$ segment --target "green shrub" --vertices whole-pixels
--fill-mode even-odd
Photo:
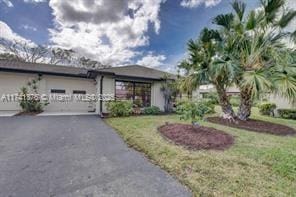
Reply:
[[[203,95],[203,99],[207,99],[207,100],[211,101],[212,104],[215,105],[219,104],[219,101],[218,94],[214,92],[210,92],[212,93],[206,93]]]
[[[38,93],[38,84],[41,80],[41,77],[36,78],[38,79],[34,79],[30,81],[27,83],[27,87],[22,87],[19,93],[20,98],[19,103],[20,107],[21,107],[23,112],[29,112],[27,113],[34,112],[42,112],[44,107],[45,106],[49,104],[48,102],[42,101],[39,94]]]
[[[230,104],[234,107],[238,107],[240,104],[240,98],[237,96],[232,96],[230,99]]]
[[[296,120],[296,109],[278,109],[277,111],[279,115],[281,118],[290,119]]]
[[[160,114],[160,108],[156,106],[153,106],[149,107],[145,107],[143,112],[145,113],[143,114],[150,115],[155,115]]]
[[[276,104],[272,103],[260,103],[262,104],[258,105],[260,114],[263,115],[274,116],[274,111],[276,108]]]
[[[199,120],[203,119],[205,115],[211,113],[212,110],[206,102],[202,101],[195,102],[189,101],[185,102],[181,102],[177,107],[177,112],[180,116],[180,119],[185,120],[190,120],[193,122],[197,122],[195,121]]]
[[[133,105],[131,101],[111,101],[106,104],[107,105],[107,109],[112,117],[119,117],[128,116],[132,114],[132,107]]]
[[[212,99],[202,99],[201,102],[205,104],[210,110],[209,113],[215,113],[215,105],[216,105],[213,101]]]

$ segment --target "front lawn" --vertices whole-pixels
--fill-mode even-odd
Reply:
[[[196,196],[204,195],[207,196],[227,196],[231,195],[242,196],[291,196],[295,195],[296,187],[296,136],[292,137],[287,137],[264,134],[227,127],[203,121],[202,125],[222,130],[236,137],[235,142],[233,146],[226,150],[222,151],[213,150],[209,151],[190,151],[169,142],[162,137],[157,130],[157,127],[165,124],[165,122],[176,123],[174,122],[185,123],[180,121],[177,115],[168,115],[166,116],[146,116],[106,119],[107,123],[114,127],[123,138],[129,145],[142,152],[156,164],[160,166],[174,176],[191,189]],[[259,116],[256,109],[252,118],[263,120],[286,125],[291,127],[296,128],[296,121]]]

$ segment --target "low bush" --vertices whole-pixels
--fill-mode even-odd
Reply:
[[[234,107],[238,107],[240,104],[240,98],[237,96],[233,96],[229,99],[231,100],[229,101],[232,106]]]
[[[276,104],[272,103],[262,103],[258,105],[260,114],[263,115],[274,116],[274,111],[276,108]]]
[[[150,107],[145,107],[143,111],[144,114],[149,115],[155,115],[160,114],[160,108],[156,106],[152,106]]]
[[[107,108],[107,109],[112,117],[122,117],[131,115],[133,110],[133,105],[131,101],[111,101],[106,104]]]
[[[215,105],[216,105],[213,101],[212,99],[202,99],[201,102],[207,106],[210,110],[208,113],[215,113]]]
[[[180,116],[180,119],[185,120],[191,120],[192,122],[193,123],[204,118],[205,115],[211,113],[213,109],[210,106],[209,108],[209,104],[203,101],[191,102],[193,101],[188,101],[184,102],[181,102],[177,107],[177,112]]]
[[[281,118],[290,119],[296,120],[296,109],[279,109],[277,110],[278,114]]]
[[[19,99],[19,104],[22,109],[23,112],[27,113],[31,113],[31,112],[35,113],[39,113],[42,112],[44,107],[49,104],[47,101],[42,101],[38,93],[38,86],[40,81],[42,80],[41,77],[36,78],[38,79],[32,79],[32,80],[28,82],[26,87],[22,87],[19,93],[20,101]]]
[[[212,93],[208,93],[204,94],[203,98],[208,100],[211,101],[212,104],[214,105],[218,105],[219,103],[219,101],[218,94],[214,92],[210,92]]]

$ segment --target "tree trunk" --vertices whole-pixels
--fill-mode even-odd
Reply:
[[[251,92],[249,88],[245,88],[240,90],[240,104],[237,117],[241,120],[245,121],[249,118],[251,114],[252,104],[252,96]]]
[[[219,103],[222,109],[222,112],[225,114],[230,116],[234,118],[235,117],[235,113],[234,112],[231,104],[230,104],[228,96],[226,90],[222,85],[218,84],[216,84],[216,88],[218,95],[219,99]]]

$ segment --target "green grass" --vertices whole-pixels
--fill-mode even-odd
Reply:
[[[122,137],[129,145],[142,152],[154,163],[167,171],[185,185],[192,190],[195,196],[296,196],[296,137],[285,137],[256,133],[228,127],[202,121],[202,125],[211,127],[222,130],[234,136],[235,136],[235,143],[231,148],[224,151],[190,151],[169,142],[162,137],[157,131],[157,127],[168,122],[181,122],[176,114],[167,116],[147,116],[106,119],[107,123],[114,127]],[[296,121],[259,116],[257,108],[253,112],[253,118],[264,120],[286,125],[296,129]]]

